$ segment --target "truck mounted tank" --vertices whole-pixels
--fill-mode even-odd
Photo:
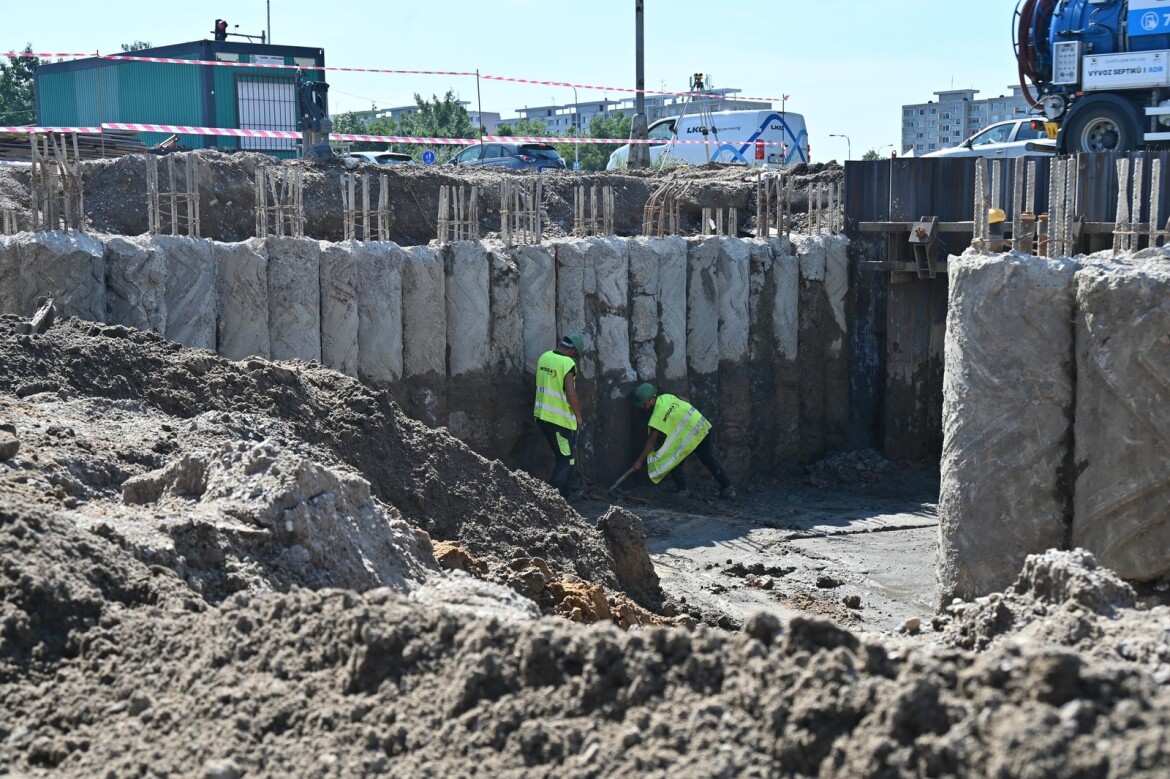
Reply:
[[[1036,109],[1041,111],[1056,131],[1057,148],[1062,153],[1124,151],[1170,144],[1170,0],[1020,0],[1016,10],[1014,41],[1022,90]]]

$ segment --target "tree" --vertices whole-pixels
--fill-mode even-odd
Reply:
[[[862,161],[872,161],[882,159],[882,157],[876,149],[870,149],[864,153],[861,158]]]
[[[563,143],[555,145],[558,151],[572,166],[572,162],[578,154],[582,170],[605,170],[609,155],[619,146],[615,144],[585,144]],[[620,113],[595,115],[591,120],[588,134],[582,137],[623,139],[629,137],[633,118]],[[567,134],[575,136],[575,132]]]
[[[538,119],[524,118],[499,124],[494,135],[513,137],[543,137],[548,136],[549,132],[546,124]]]
[[[149,42],[136,40],[129,44],[121,44],[121,48],[124,53],[130,53],[151,48],[152,44]]]
[[[384,134],[379,132],[374,132],[368,124],[353,112],[347,112],[333,118],[332,133],[339,134],[363,135]],[[347,150],[360,151],[384,151],[387,144],[365,141],[345,141],[341,142]]]
[[[442,99],[433,94],[431,102],[426,101],[416,92],[414,96],[417,107],[413,112],[402,117],[399,127],[401,135],[421,137],[454,138],[471,138],[477,136],[477,132],[466,109],[457,98],[453,90],[448,90]],[[437,162],[444,162],[454,156],[458,151],[457,146],[444,145],[435,150]],[[402,150],[416,158],[420,158],[424,146],[410,145]]]
[[[34,70],[41,62],[40,58],[29,56],[10,56],[6,64],[0,63],[0,125],[12,125],[33,124],[36,120],[33,93]],[[30,42],[21,53],[25,55],[31,55],[33,50]]]

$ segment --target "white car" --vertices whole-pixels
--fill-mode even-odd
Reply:
[[[347,158],[357,161],[359,163],[372,163],[384,165],[389,165],[407,163],[413,162],[413,158],[409,154],[385,151],[381,152],[369,151],[351,151],[346,154]]]
[[[995,123],[985,128],[955,147],[934,151],[920,155],[924,158],[951,157],[968,157],[1011,158],[1033,155],[1051,155],[1056,153],[1055,141],[1049,139],[1042,119],[1024,118]]]

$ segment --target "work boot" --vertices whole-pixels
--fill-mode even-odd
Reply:
[[[719,492],[719,497],[726,499],[734,499],[738,497],[738,494],[732,485],[728,485],[721,488]]]

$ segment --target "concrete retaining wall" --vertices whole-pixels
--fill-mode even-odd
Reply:
[[[283,237],[229,244],[172,236],[105,237],[73,233],[24,234],[0,239],[0,313],[31,315],[40,296],[52,292],[62,314],[153,329],[187,345],[215,349],[232,360],[248,357],[313,361],[390,389],[408,413],[434,426],[445,425],[481,453],[544,476],[552,461],[531,420],[535,361],[566,332],[579,331],[588,341],[579,381],[586,422],[581,435],[580,467],[593,482],[606,483],[624,471],[644,440],[644,423],[628,400],[635,384],[645,380],[692,399],[713,422],[722,457],[733,477],[744,478],[756,469],[792,468],[825,454],[829,442],[843,440],[846,422],[825,412],[832,394],[847,408],[847,389],[822,386],[826,376],[847,375],[848,355],[842,350],[844,269],[826,258],[844,258],[844,238],[785,240],[599,238],[562,240],[538,246],[505,247],[495,242],[403,248],[391,243],[329,243]]]
[[[1124,577],[1148,581],[1170,574],[1170,518],[1164,509],[1170,502],[1170,312],[1170,263],[1157,251],[1157,259],[1057,260],[1011,254],[986,256],[970,253],[950,260],[950,303],[947,325],[937,602],[941,607],[955,597],[969,599],[1004,589],[1015,580],[1026,556],[1053,548],[1084,547]]]

